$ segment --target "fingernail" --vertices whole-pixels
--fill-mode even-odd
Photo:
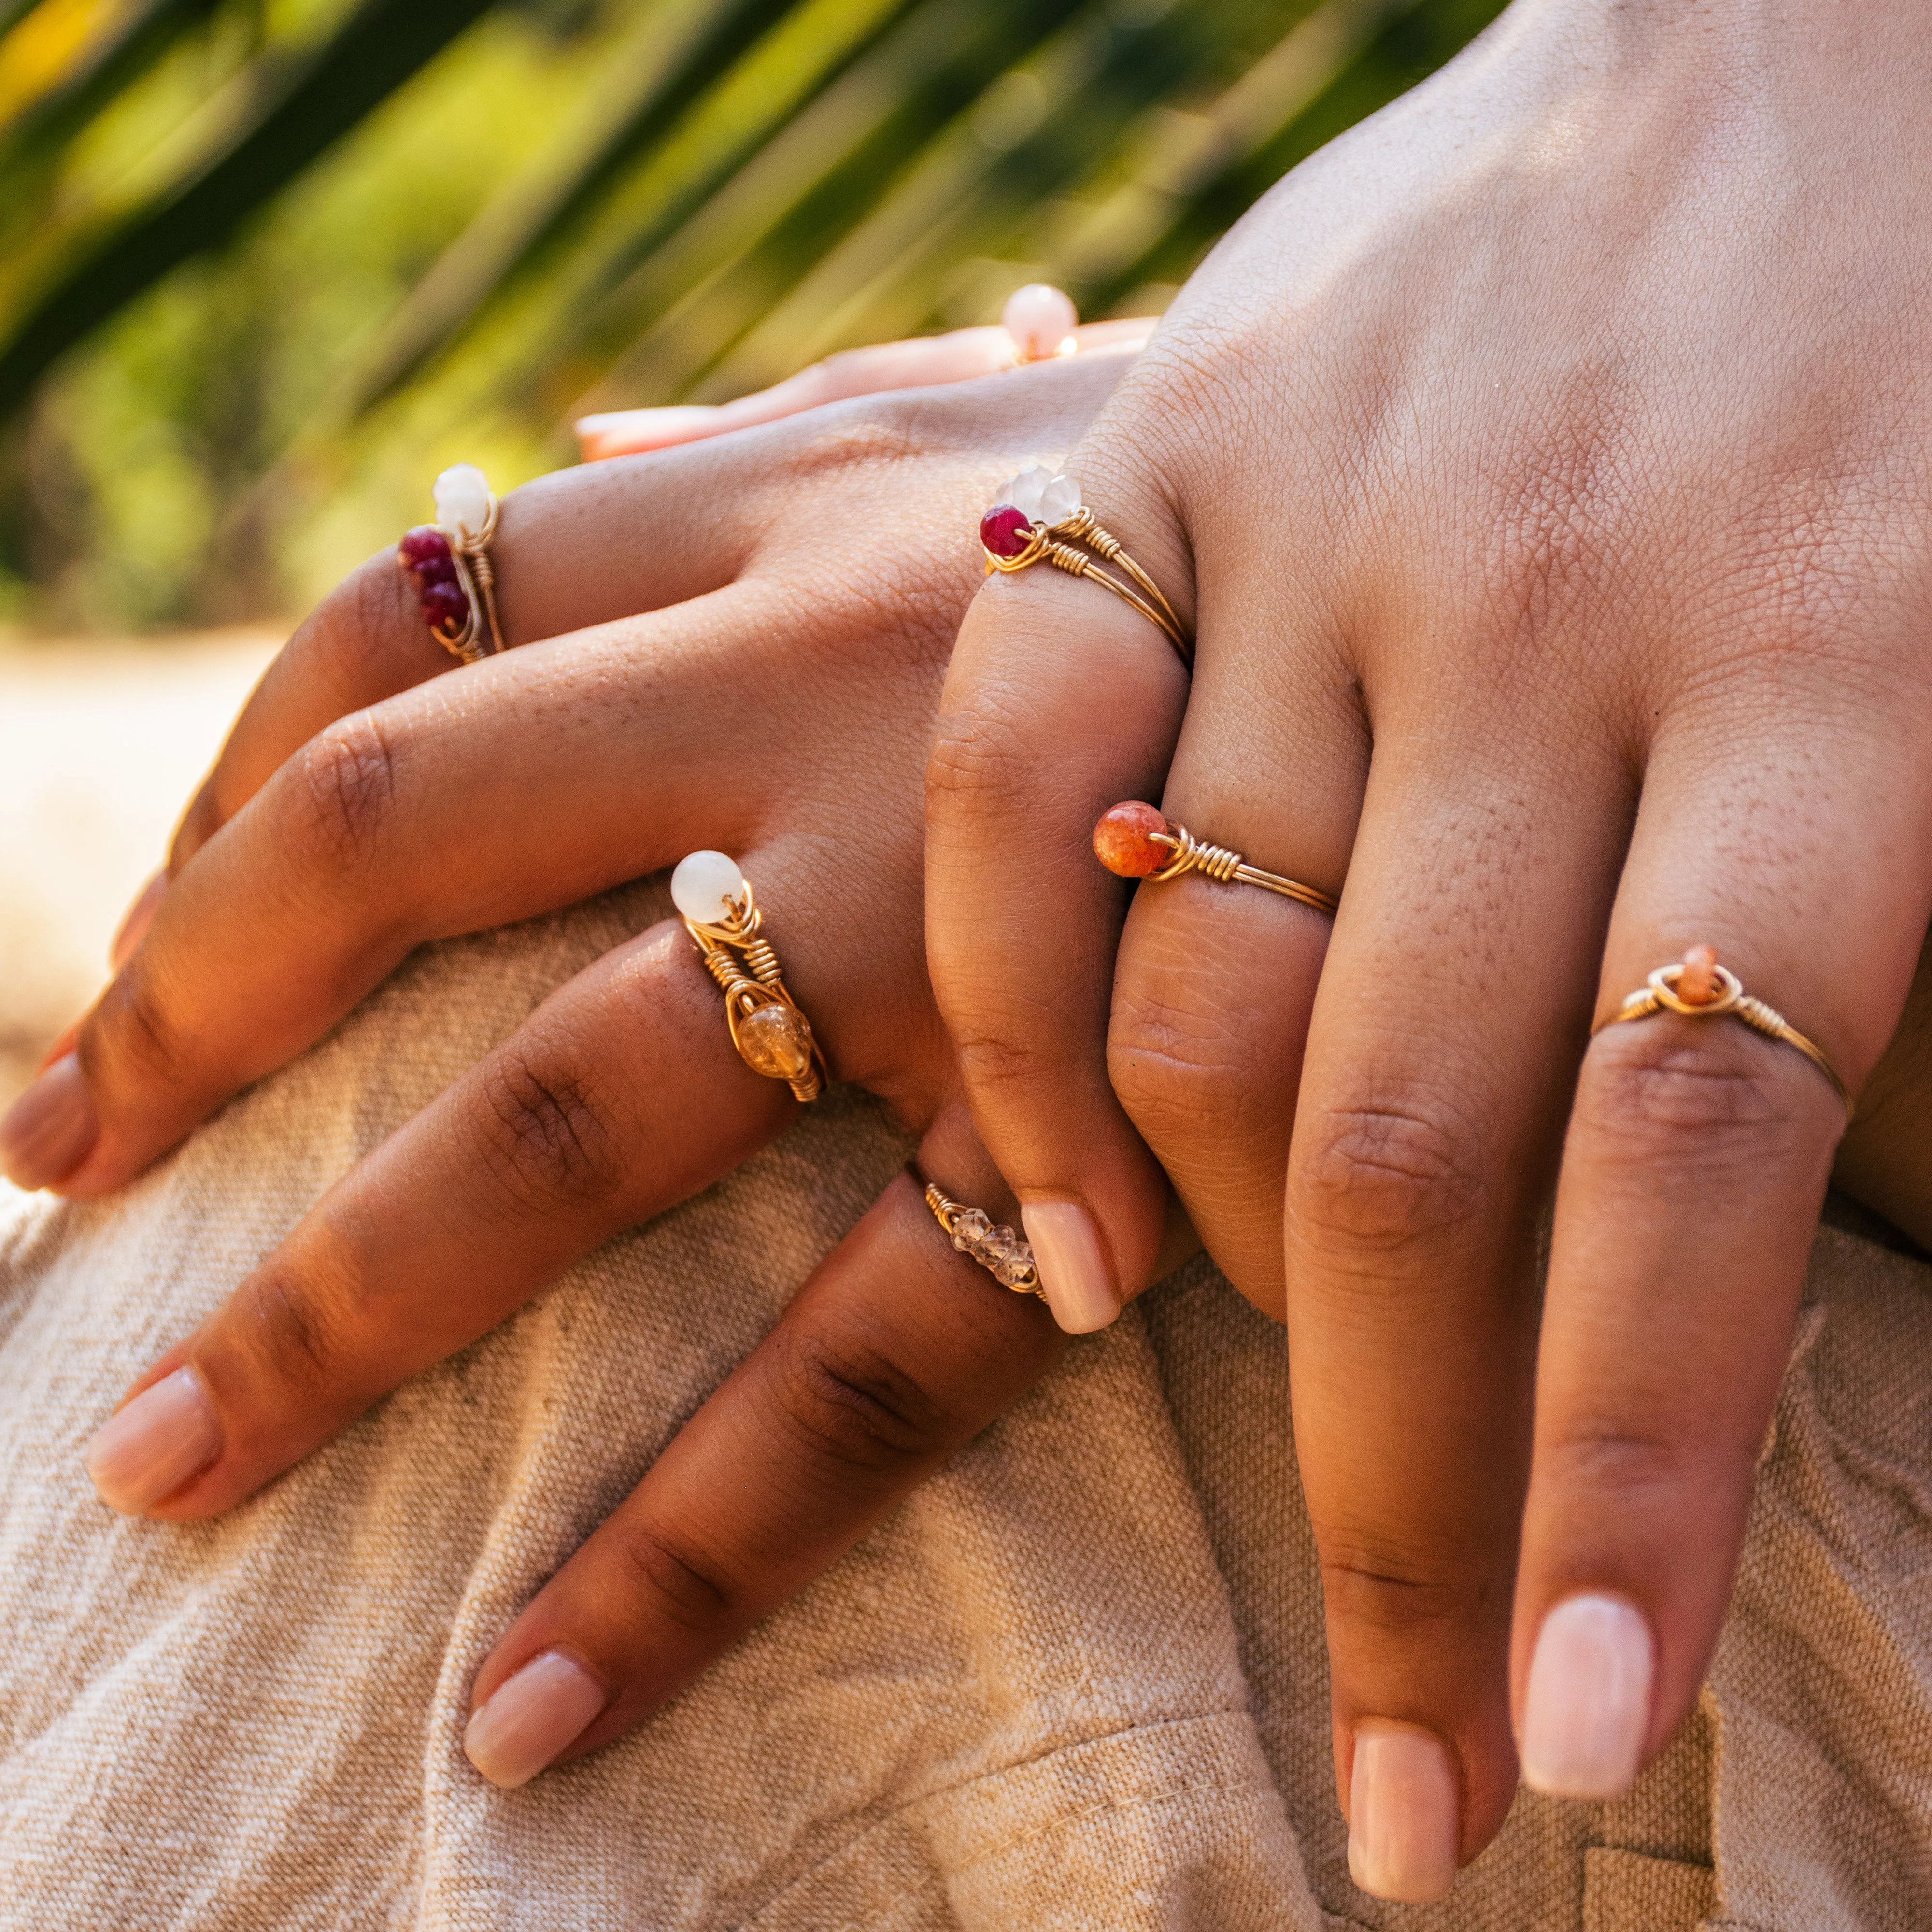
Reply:
[[[1078,1204],[1061,1201],[1042,1201],[1022,1205],[1024,1231],[1034,1250],[1042,1288],[1058,1324],[1068,1334],[1084,1334],[1104,1328],[1117,1319],[1121,1306],[1114,1289],[1098,1232],[1090,1215]]]
[[[0,1119],[0,1171],[17,1186],[30,1191],[59,1183],[74,1171],[92,1149],[99,1132],[98,1120],[75,1054],[69,1052],[47,1068]]]
[[[102,1500],[122,1514],[138,1514],[178,1490],[214,1460],[223,1447],[220,1429],[206,1392],[192,1369],[176,1370],[142,1393],[112,1417],[94,1436],[83,1454],[87,1470]]]
[[[1399,1902],[1430,1902],[1448,1895],[1456,1878],[1460,1832],[1458,1783],[1449,1754],[1438,1738],[1418,1727],[1370,1718],[1356,1729],[1351,1782],[1348,1852],[1351,1876],[1358,1888],[1377,1898]]]
[[[1648,1728],[1654,1663],[1653,1636],[1642,1615],[1626,1600],[1604,1594],[1582,1594],[1567,1599],[1547,1613],[1539,1633],[1530,1670],[1520,1742],[1522,1779],[1532,1790],[1558,1797],[1598,1799],[1621,1796],[1635,1780]]]
[[[129,906],[111,942],[109,955],[110,970],[118,973],[126,960],[140,944],[152,923],[169,884],[164,868],[153,874]]]
[[[464,1737],[464,1750],[475,1768],[492,1784],[506,1790],[520,1786],[540,1772],[580,1736],[607,1706],[607,1692],[581,1666],[559,1652],[544,1652],[504,1682],[470,1718]]]

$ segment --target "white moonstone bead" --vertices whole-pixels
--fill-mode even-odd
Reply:
[[[996,502],[1012,506],[1034,523],[1040,520],[1042,504],[1046,486],[1053,480],[1052,472],[1041,466],[1032,465],[1009,481],[996,498]]]
[[[468,539],[480,536],[488,524],[490,493],[484,473],[476,465],[465,462],[448,467],[436,478],[432,490],[437,524],[448,532]]]
[[[1019,356],[1028,362],[1045,360],[1072,350],[1072,333],[1078,323],[1078,312],[1070,298],[1060,289],[1046,284],[1028,284],[1018,290],[1008,298],[1002,314],[1003,324],[1013,338]]]
[[[1078,485],[1070,476],[1062,474],[1054,476],[1042,490],[1039,520],[1051,527],[1072,516],[1081,507],[1081,494]]]
[[[727,855],[716,850],[701,850],[686,855],[673,871],[670,890],[675,908],[682,916],[698,924],[715,925],[724,922],[730,916],[730,902],[742,896],[746,881],[736,862]]]

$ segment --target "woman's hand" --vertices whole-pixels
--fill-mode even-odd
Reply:
[[[968,1125],[923,969],[919,790],[946,658],[980,569],[970,537],[980,499],[1019,464],[1070,444],[1112,388],[1124,356],[1072,358],[967,387],[853,406],[702,446],[560,474],[506,499],[494,554],[512,653],[452,670],[385,552],[305,623],[264,681],[184,826],[172,880],[110,988],[7,1126],[13,1178],[93,1198],[134,1175],[225,1100],[314,1040],[423,940],[534,916],[713,846],[740,856],[786,975],[836,1075],[881,1094],[921,1143],[925,1169],[954,1196],[999,1210],[1004,1192]],[[784,1129],[796,1103],[733,1051],[719,994],[681,925],[667,920],[556,990],[514,1034],[340,1181],[208,1320],[153,1364],[89,1452],[98,1485],[116,1507],[178,1522],[226,1510],[329,1438],[398,1382],[484,1332],[590,1247],[703,1187]],[[472,1755],[505,1784],[627,1730],[831,1558],[1039,1375],[1060,1342],[1046,1312],[951,1249],[910,1178],[901,1178],[816,1274],[776,1328],[507,1634],[478,1675]]]
[[[1862,1086],[1897,1024],[1932,901],[1932,221],[1921,127],[1932,60],[1920,6],[1523,1],[1457,64],[1284,182],[1200,271],[1072,465],[1089,506],[1199,626],[1192,692],[1154,628],[1088,584],[1036,569],[987,583],[956,653],[929,787],[929,952],[981,1132],[1063,1296],[1111,1306],[1150,1278],[1169,1175],[1221,1265],[1289,1326],[1298,1450],[1325,1567],[1337,1763],[1358,1882],[1388,1898],[1437,1896],[1501,1823],[1517,1778],[1560,1795],[1612,1796],[1661,1748],[1696,1696],[1722,1616],[1844,1107],[1805,1059],[1731,1021],[1661,1016],[1589,1034],[1651,971],[1703,940]],[[1330,947],[1316,914],[1262,893],[1184,879],[1126,895],[1088,851],[1096,814],[1136,796],[1266,868],[1346,895]],[[1540,1300],[1537,1228],[1554,1184],[1556,1222]]]

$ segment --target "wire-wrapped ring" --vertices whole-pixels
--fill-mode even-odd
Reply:
[[[725,996],[727,1019],[734,1045],[748,1067],[764,1077],[785,1081],[801,1103],[814,1100],[823,1090],[826,1069],[810,1024],[784,984],[776,952],[760,934],[761,917],[751,885],[728,855],[706,850],[688,855],[673,872],[672,898],[710,972]]]
[[[954,1202],[935,1185],[925,1181],[915,1169],[909,1170],[923,1187],[926,1204],[956,1250],[980,1264],[1005,1286],[1017,1292],[1046,1300],[1030,1246],[1009,1226],[994,1225],[984,1211]]]
[[[398,566],[415,584],[422,617],[440,644],[466,665],[506,649],[495,602],[494,568],[489,553],[499,516],[499,502],[480,468],[464,463],[442,471],[432,487],[437,520],[409,530],[398,544]]]
[[[1682,961],[1660,967],[1648,974],[1646,985],[1628,995],[1617,1010],[1592,1026],[1592,1036],[1611,1025],[1640,1020],[1666,1010],[1696,1019],[1734,1017],[1761,1034],[1797,1050],[1826,1078],[1845,1108],[1848,1121],[1853,1116],[1854,1101],[1847,1086],[1822,1050],[1766,1003],[1746,993],[1736,975],[1718,963],[1715,949],[1701,944],[1690,950]],[[1708,998],[1686,998],[1680,989],[1688,974],[1697,986],[1709,986]]]
[[[1093,833],[1094,850],[1103,866],[1118,876],[1163,882],[1193,871],[1219,883],[1239,883],[1259,886],[1333,917],[1339,902],[1315,887],[1250,865],[1238,852],[1201,841],[1184,826],[1167,820],[1158,808],[1143,801],[1124,801],[1102,815]]]

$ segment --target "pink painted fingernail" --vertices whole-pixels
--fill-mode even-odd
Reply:
[[[1530,1668],[1520,1741],[1522,1777],[1532,1790],[1563,1798],[1601,1799],[1619,1796],[1636,1778],[1648,1729],[1654,1660],[1654,1642],[1647,1621],[1632,1604],[1621,1598],[1592,1594],[1574,1596],[1559,1604],[1544,1618]]]
[[[206,1391],[193,1370],[184,1366],[159,1381],[124,1406],[98,1431],[84,1451],[85,1465],[100,1496],[110,1507],[124,1514],[137,1515],[178,1490],[214,1460],[222,1449],[222,1432]]]
[[[57,1184],[72,1174],[92,1150],[99,1134],[98,1118],[74,1053],[69,1052],[46,1068],[0,1120],[0,1171],[18,1187],[31,1190]]]
[[[1084,1334],[1104,1328],[1117,1318],[1120,1310],[1096,1226],[1084,1208],[1069,1201],[1042,1201],[1022,1204],[1022,1220],[1027,1238],[1034,1250],[1042,1288],[1058,1324],[1067,1334]]]
[[[1356,1729],[1351,1782],[1348,1853],[1351,1876],[1358,1887],[1372,1897],[1390,1901],[1427,1903],[1445,1897],[1453,1888],[1456,1871],[1460,1832],[1458,1784],[1447,1749],[1436,1736],[1412,1726],[1370,1718]]]
[[[560,1652],[547,1650],[506,1680],[470,1719],[464,1733],[463,1749],[476,1768],[494,1784],[506,1790],[520,1786],[550,1764],[604,1708],[608,1700],[605,1690],[583,1667]]]

